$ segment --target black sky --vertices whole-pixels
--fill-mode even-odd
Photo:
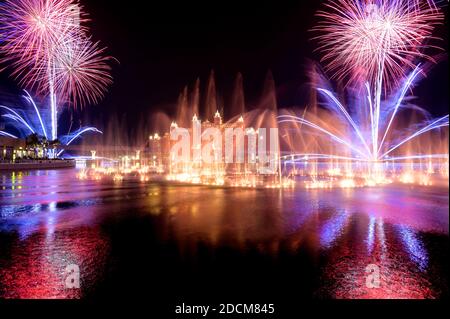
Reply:
[[[126,110],[134,110],[138,112],[146,108],[165,108],[176,102],[177,96],[185,85],[192,85],[200,76],[201,86],[205,87],[210,70],[214,69],[219,93],[226,100],[237,72],[242,72],[244,79],[245,92],[250,104],[261,92],[266,73],[270,69],[273,73],[279,90],[288,92],[291,85],[294,98],[280,95],[280,105],[295,103],[295,87],[307,81],[305,63],[313,56],[307,30],[312,26],[318,1],[258,1],[218,1],[150,2],[156,4],[144,6],[132,1],[126,5],[105,0],[97,0],[84,4],[96,23],[92,23],[92,34],[110,48],[110,53],[119,59],[120,65],[115,67],[115,85],[111,88],[109,96],[102,104],[114,109],[120,109],[126,104]]]

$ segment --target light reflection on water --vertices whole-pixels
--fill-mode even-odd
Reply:
[[[142,236],[154,237],[161,246],[173,242],[177,248],[179,261],[182,265],[198,258],[198,242],[207,245],[212,251],[227,247],[244,255],[255,250],[262,256],[268,256],[281,262],[284,255],[295,256],[306,253],[320,272],[319,284],[314,289],[314,296],[338,298],[434,298],[448,292],[447,274],[441,266],[441,261],[448,262],[448,189],[396,186],[347,190],[270,190],[213,188],[132,181],[114,182],[82,181],[75,179],[75,170],[57,170],[0,174],[0,296],[28,298],[77,298],[85,296],[94,289],[113,259],[119,257],[106,225],[118,225],[130,219],[151,220],[153,224]],[[79,264],[82,271],[82,290],[64,289],[64,268],[70,264]],[[381,270],[382,286],[378,289],[368,289],[365,285],[365,269],[368,264],[378,264]],[[147,250],[143,241],[141,249]]]
[[[320,235],[320,246],[326,249],[331,248],[332,244],[340,237],[342,236],[342,233],[345,226],[346,221],[348,220],[348,216],[345,211],[339,213],[334,217],[326,221],[322,228]]]
[[[413,230],[403,225],[398,225],[398,233],[400,234],[402,242],[405,246],[407,250],[412,261],[416,263],[420,270],[424,271],[428,266],[428,258],[427,253],[422,243]]]
[[[373,250],[374,246],[374,239],[375,239],[374,235],[376,218],[374,216],[370,216],[370,219],[368,229],[368,233],[366,243],[367,241],[367,246],[368,254],[371,254]]]

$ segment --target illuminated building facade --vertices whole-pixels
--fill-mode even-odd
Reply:
[[[221,114],[217,110],[213,119],[201,121],[197,116],[193,115],[191,127],[186,129],[189,134],[190,155],[188,160],[180,160],[178,154],[173,153],[174,146],[179,140],[171,140],[170,133],[166,133],[162,135],[156,134],[149,136],[148,147],[146,151],[146,157],[151,168],[168,174],[169,179],[197,183],[217,185],[228,184],[239,186],[256,186],[258,182],[270,180],[277,181],[278,171],[272,172],[263,169],[263,165],[257,162],[258,156],[258,131],[251,127],[246,127],[245,122],[242,116],[236,121],[224,123]],[[214,143],[202,135],[209,129],[217,129],[216,132],[220,132],[222,142],[219,150]],[[226,129],[232,129],[233,135],[231,140],[233,153],[231,158],[226,159]],[[203,157],[207,147],[211,152],[209,161],[205,161]],[[172,122],[170,132],[178,128],[177,122]],[[238,149],[243,151],[242,155],[238,157]],[[200,133],[195,132],[195,127],[200,128]],[[277,153],[273,158],[278,158]]]
[[[25,140],[13,138],[8,137],[0,136],[0,159],[3,161],[13,161],[17,158],[22,158],[26,153],[25,148],[26,150],[26,145]]]

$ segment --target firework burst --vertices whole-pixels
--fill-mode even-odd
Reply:
[[[33,89],[42,95],[49,95],[51,100],[57,98],[59,102],[70,102],[74,106],[82,106],[87,103],[96,103],[102,98],[107,87],[112,81],[107,63],[111,58],[103,55],[105,48],[99,48],[98,43],[93,43],[87,35],[87,29],[81,25],[87,20],[77,0],[24,0],[14,1],[8,0],[0,8],[0,37],[3,41],[1,48],[4,54],[3,62],[8,63],[13,69],[13,76],[19,79],[21,85],[29,89]]]
[[[315,76],[318,91],[323,99],[322,106],[327,110],[317,117],[318,108],[313,112],[303,112],[302,116],[288,114],[279,116],[279,123],[289,123],[294,129],[305,128],[326,139],[326,143],[315,145],[304,143],[305,153],[289,155],[291,161],[319,160],[344,161],[351,166],[344,168],[353,176],[352,167],[363,167],[361,177],[366,180],[366,185],[374,185],[391,181],[385,177],[387,162],[410,161],[409,164],[427,159],[429,163],[428,172],[432,172],[431,159],[448,161],[448,150],[433,148],[430,144],[423,148],[420,141],[432,138],[432,133],[449,127],[449,115],[433,119],[425,110],[408,102],[410,98],[408,94],[423,73],[419,59],[433,61],[432,57],[424,53],[424,49],[430,47],[428,40],[432,39],[432,32],[436,24],[441,22],[444,17],[437,6],[437,2],[417,0],[332,0],[326,4],[328,11],[321,11],[317,14],[324,19],[314,30],[322,34],[316,37],[320,44],[319,50],[324,52],[325,69],[335,78],[344,82],[349,86],[346,93],[350,98],[341,99],[333,92],[331,84],[318,74]],[[399,113],[417,112],[423,116],[423,120],[419,121],[414,117],[406,121]],[[355,182],[350,180],[342,184],[345,188]]]
[[[82,106],[88,103],[97,103],[104,95],[106,88],[112,81],[107,63],[112,58],[103,56],[105,49],[99,47],[98,43],[92,43],[87,33],[87,29],[81,24],[87,20],[77,0],[8,0],[0,6],[0,40],[2,44],[0,48],[4,56],[1,61],[13,68],[12,76],[19,80],[19,84],[45,97],[49,97],[51,110],[52,134],[52,139],[57,139],[57,123],[58,105],[69,102],[73,107]]]
[[[432,57],[424,53],[424,48],[432,46],[424,42],[430,41],[433,28],[443,20],[443,16],[433,2],[418,0],[413,1],[399,0],[368,0],[364,1],[342,0],[335,0],[326,4],[328,11],[320,11],[317,15],[323,19],[313,30],[321,34],[314,38],[319,42],[318,50],[324,53],[322,60],[325,64],[326,71],[331,73],[334,78],[345,81],[350,84],[368,81],[371,85],[377,82],[381,82],[385,89],[397,86],[399,81],[409,69],[414,69],[416,65],[414,61],[418,58],[434,61]]]
[[[12,74],[24,87],[36,89],[41,92],[44,84],[41,80],[45,76],[49,76],[49,70],[58,47],[64,39],[80,37],[84,31],[80,23],[85,20],[82,16],[78,3],[72,0],[25,0],[13,1],[7,0],[0,8],[0,35],[2,42],[1,49],[4,53],[2,62],[11,66],[13,70]]]
[[[91,42],[89,39],[78,39],[60,47],[58,54],[55,59],[54,76],[54,88],[56,92],[60,92],[61,96],[65,96],[69,98],[69,102],[75,107],[89,103],[97,103],[104,96],[106,89],[112,82],[112,78],[110,74],[111,68],[108,63],[113,57],[103,55],[105,48],[99,48],[99,44]]]

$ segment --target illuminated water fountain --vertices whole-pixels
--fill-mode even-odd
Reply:
[[[443,16],[439,8],[424,1],[418,0],[412,5],[407,1],[363,1],[341,0],[327,4],[327,10],[317,13],[321,20],[313,30],[324,54],[325,71],[331,73],[333,82],[315,69],[311,73],[312,86],[311,103],[304,109],[278,109],[273,75],[268,74],[260,101],[252,106],[246,107],[242,75],[238,74],[229,104],[217,98],[215,75],[212,71],[205,87],[204,98],[201,106],[200,79],[196,80],[190,92],[186,86],[179,95],[175,119],[161,112],[154,116],[154,131],[149,138],[150,157],[143,164],[155,168],[169,180],[198,184],[249,187],[277,187],[292,186],[295,180],[303,181],[306,188],[347,188],[382,185],[397,182],[410,184],[429,185],[448,182],[448,114],[435,119],[424,109],[412,103],[412,88],[424,76],[427,65],[436,60],[422,51],[434,46],[429,44],[434,26],[442,21]],[[196,125],[202,129],[215,128],[222,131],[228,128],[241,128],[245,133],[246,162],[227,164],[218,148],[212,148],[214,163],[205,163],[200,152],[204,147],[203,139],[190,139],[189,160],[175,161],[170,132],[185,127],[191,136]],[[254,138],[259,142],[262,137],[258,134],[262,128],[276,128],[280,130],[276,138],[277,153],[269,162],[278,168],[268,175],[249,150],[250,140]],[[223,120],[227,112],[229,120]],[[335,82],[340,89],[333,88]]]
[[[441,175],[448,178],[448,131],[449,119],[448,115],[434,119],[423,108],[405,103],[405,96],[421,70],[417,67],[406,80],[400,91],[391,98],[380,103],[379,120],[374,121],[371,115],[373,111],[371,102],[373,98],[367,85],[366,92],[356,91],[350,108],[346,108],[329,88],[318,87],[317,90],[323,98],[322,108],[316,105],[308,110],[285,110],[278,118],[281,126],[280,130],[282,135],[289,136],[287,143],[290,150],[288,155],[283,156],[285,171],[289,174],[303,174],[311,176],[311,181],[307,183],[307,187],[322,188],[338,185],[342,187],[371,186],[393,182],[395,180],[405,183],[430,184],[434,175]],[[320,181],[321,176],[327,179]],[[326,82],[320,83],[325,86]]]
[[[278,117],[280,124],[284,126],[284,136],[288,136],[289,155],[283,157],[286,164],[290,164],[289,174],[298,174],[296,163],[304,163],[303,174],[310,176],[306,187],[318,188],[338,186],[342,187],[371,186],[389,183],[396,181],[430,185],[435,174],[448,178],[448,135],[449,115],[433,119],[426,110],[410,103],[410,93],[414,85],[424,73],[424,68],[416,60],[421,58],[428,62],[434,62],[433,58],[423,53],[432,37],[433,27],[442,21],[443,16],[438,8],[424,1],[416,1],[413,6],[407,1],[372,1],[360,2],[343,0],[327,4],[328,11],[320,11],[321,22],[313,30],[319,34],[316,38],[320,45],[319,49],[324,53],[325,70],[330,72],[335,79],[346,84],[346,92],[334,93],[331,85],[319,72],[313,71],[314,86],[320,96],[319,103],[315,101],[308,110],[288,110]]]

